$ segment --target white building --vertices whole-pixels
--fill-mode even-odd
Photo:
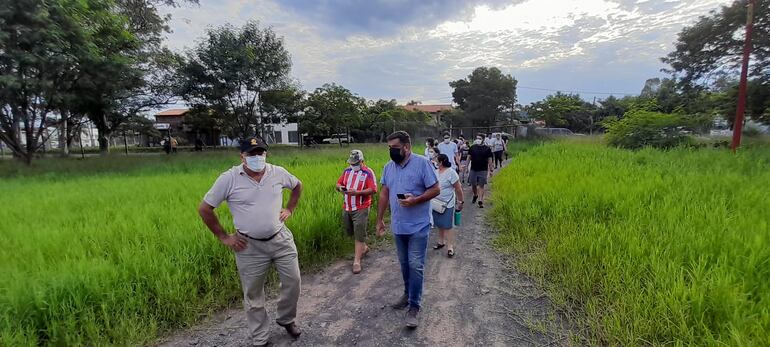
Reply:
[[[285,124],[269,124],[265,125],[265,141],[269,144],[299,145],[299,140],[298,123],[287,123]]]

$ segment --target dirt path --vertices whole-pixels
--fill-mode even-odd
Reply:
[[[277,346],[331,346],[346,345],[369,346],[472,346],[562,346],[574,343],[565,320],[552,307],[548,299],[529,279],[507,266],[505,259],[491,248],[492,228],[487,222],[485,213],[492,205],[488,203],[483,210],[470,204],[470,187],[464,187],[468,203],[463,218],[464,225],[458,229],[457,255],[451,259],[446,257],[446,249],[437,251],[430,248],[428,252],[424,295],[419,327],[415,331],[404,327],[404,311],[394,310],[388,305],[402,293],[403,287],[395,250],[392,245],[373,251],[363,260],[364,270],[359,276],[351,273],[349,260],[339,261],[320,272],[304,276],[297,321],[304,334],[295,342],[278,326],[274,324],[271,333],[271,341]],[[248,346],[244,312],[240,308],[218,314],[197,327],[177,333],[161,342],[160,346]],[[268,302],[268,312],[275,317],[275,299]],[[435,243],[436,231],[431,231],[431,246]]]

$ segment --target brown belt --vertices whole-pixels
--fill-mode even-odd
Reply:
[[[266,238],[255,238],[248,235],[239,231],[237,231],[239,234],[253,240],[260,241],[269,241],[274,238],[274,237],[280,233],[280,231],[277,232],[270,236]]]

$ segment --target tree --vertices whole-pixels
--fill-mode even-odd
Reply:
[[[146,112],[171,103],[176,99],[178,80],[175,75],[182,60],[179,56],[163,48],[141,51],[139,43],[135,51],[115,51],[106,56],[87,61],[83,64],[82,73],[73,92],[77,97],[71,104],[71,110],[77,113],[86,114],[98,129],[100,150],[103,154],[109,151],[109,140],[113,133],[120,128],[123,123]]]
[[[89,118],[95,125],[99,134],[100,151],[106,154],[109,150],[109,140],[112,134],[123,122],[137,115],[173,102],[177,89],[175,75],[180,58],[162,46],[162,35],[171,31],[167,25],[170,15],[158,15],[158,6],[175,7],[182,2],[197,4],[197,0],[116,0],[111,11],[126,19],[122,24],[132,35],[130,40],[113,32],[104,32],[95,37],[101,48],[98,54],[84,61],[73,94],[77,95],[73,109]]]
[[[722,74],[738,75],[743,51],[747,0],[738,0],[728,6],[724,6],[718,11],[713,11],[707,16],[702,17],[692,26],[686,27],[681,31],[675,44],[676,49],[661,60],[672,67],[669,71],[677,75],[685,86],[708,84],[710,77]],[[754,23],[751,75],[766,82],[770,79],[770,0],[757,0],[754,9]]]
[[[770,125],[770,82],[764,83],[758,79],[748,81],[747,88],[747,94],[746,115],[753,120]],[[731,126],[735,119],[735,110],[737,109],[738,89],[738,81],[732,83],[721,85],[721,88],[714,88],[713,92],[709,95],[709,101],[715,112],[723,115]]]
[[[305,92],[294,86],[289,86],[284,89],[268,91],[264,92],[262,98],[262,112],[264,117],[267,122],[275,124],[277,123],[298,122],[298,117],[304,106]]]
[[[354,128],[360,125],[362,121],[362,116],[366,109],[366,101],[342,86],[333,83],[331,84],[325,84],[308,95],[300,125],[302,133],[309,133],[315,135],[320,135],[345,133],[349,133],[350,128]]]
[[[125,19],[112,11],[111,2],[98,0],[21,0],[2,3],[0,7],[0,139],[8,145],[16,156],[30,163],[36,152],[43,147],[48,138],[48,128],[56,119],[52,114],[58,111],[61,116],[68,113],[68,102],[73,100],[72,91],[85,61],[97,57],[105,49],[103,37],[119,38],[119,42],[129,44],[134,41],[133,35],[124,29]]]
[[[747,0],[739,0],[712,12],[707,16],[702,17],[693,25],[682,30],[675,45],[675,50],[661,60],[671,66],[668,70],[677,80],[677,85],[685,112],[692,114],[720,112],[732,124],[736,110],[737,90],[736,78],[739,74],[743,50]],[[754,120],[770,124],[769,106],[770,102],[770,61],[770,5],[770,0],[756,0],[754,11],[754,28],[747,100],[747,115]],[[705,105],[712,106],[706,109]]]
[[[493,126],[510,114],[516,103],[516,92],[517,80],[509,75],[505,75],[497,67],[478,67],[467,78],[449,82],[449,86],[455,89],[452,94],[453,100],[465,114],[472,123],[481,126]]]
[[[566,94],[558,92],[555,94],[547,96],[544,100],[533,103],[527,107],[527,112],[537,118],[544,120],[548,127],[565,127],[574,131],[579,132],[590,130],[593,124],[592,119],[595,111],[593,105],[582,100],[578,94]]]
[[[616,117],[620,118],[629,110],[634,98],[629,96],[624,97],[619,99],[611,95],[605,99],[599,101],[600,106],[597,110],[595,121],[600,121],[605,118],[610,117]]]
[[[689,142],[690,138],[686,135],[682,134],[680,127],[688,124],[681,116],[643,110],[634,110],[629,112],[620,120],[615,120],[606,122],[607,131],[605,137],[609,144],[617,147],[629,149],[639,149],[648,146],[659,148],[671,148]]]
[[[263,133],[266,113],[270,106],[265,102],[271,99],[266,97],[266,93],[290,89],[289,76],[291,61],[282,39],[269,28],[260,28],[259,23],[251,21],[239,29],[226,25],[208,30],[205,38],[193,49],[187,53],[187,62],[180,70],[182,81],[181,94],[186,101],[193,106],[212,110],[220,115],[225,132],[237,138],[245,138]]]

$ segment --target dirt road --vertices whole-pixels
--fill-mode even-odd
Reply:
[[[552,307],[548,299],[529,279],[507,266],[507,262],[491,246],[490,241],[494,234],[485,214],[492,205],[488,203],[483,210],[470,204],[470,187],[464,187],[468,203],[463,218],[464,225],[458,229],[457,255],[453,258],[446,257],[446,249],[432,250],[436,234],[433,230],[426,268],[425,288],[419,328],[412,330],[404,327],[404,311],[393,310],[389,305],[404,291],[395,249],[392,245],[371,252],[363,261],[364,271],[354,276],[350,269],[350,260],[338,261],[320,272],[304,276],[297,322],[303,331],[302,336],[296,341],[290,338],[283,329],[274,324],[271,333],[271,341],[277,346],[550,346],[560,346],[574,344],[568,325]],[[160,346],[249,346],[245,324],[245,317],[242,309],[233,309],[216,315],[197,327],[179,332],[161,342]],[[275,298],[268,303],[268,311],[273,319],[275,312]]]

